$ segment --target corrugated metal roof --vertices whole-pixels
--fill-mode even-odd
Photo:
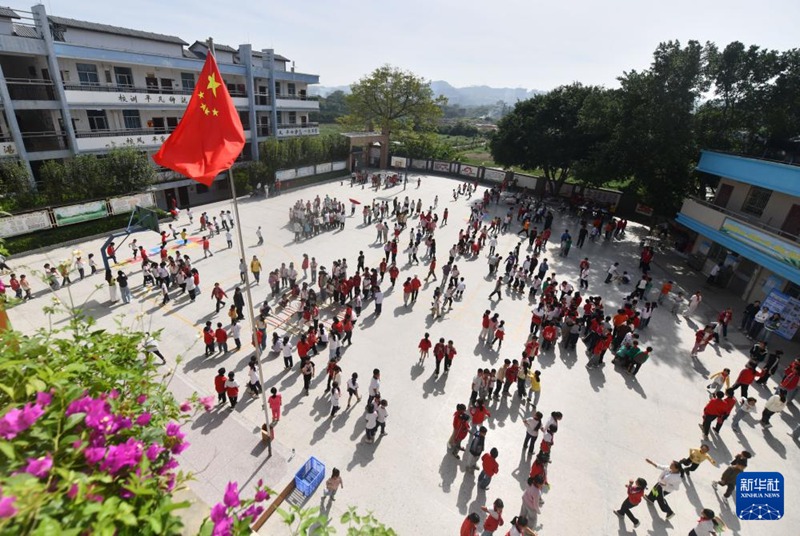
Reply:
[[[5,18],[20,19],[21,17],[9,7],[6,7],[0,6],[0,17]]]
[[[20,24],[13,24],[13,31],[16,36],[28,38],[38,38],[40,37],[36,28]]]
[[[189,44],[178,37],[108,25],[55,16],[48,16],[50,22],[70,28],[82,29],[99,32],[139,38],[184,45]]]

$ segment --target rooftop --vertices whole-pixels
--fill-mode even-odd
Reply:
[[[5,18],[20,19],[21,17],[14,11],[11,8],[7,7],[0,6],[0,18]]]
[[[69,28],[81,29],[125,36],[164,42],[182,45],[189,45],[179,37],[137,30],[73,19],[55,16],[48,16],[51,23],[63,26]]]

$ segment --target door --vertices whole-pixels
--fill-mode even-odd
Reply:
[[[800,205],[794,204],[787,215],[781,230],[795,239],[800,232]]]
[[[166,133],[165,121],[163,117],[153,117],[151,121],[153,127],[156,134],[162,134]]]
[[[177,128],[178,122],[178,118],[176,117],[168,117],[166,119],[167,131],[171,133],[172,132]]]
[[[713,204],[722,208],[726,208],[732,194],[733,186],[728,184],[721,184],[718,189],[717,194],[714,200]]]
[[[189,194],[187,186],[183,186],[178,188],[178,196],[179,202],[181,207],[189,207]]]

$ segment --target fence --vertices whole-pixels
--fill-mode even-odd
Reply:
[[[0,238],[7,238],[56,227],[61,227],[77,223],[99,219],[114,215],[129,213],[137,206],[152,207],[156,205],[153,192],[145,192],[130,195],[70,205],[55,207],[49,207],[0,218]]]
[[[347,169],[347,161],[339,161],[301,167],[293,169],[282,170],[276,171],[275,175],[276,179],[282,182],[290,181],[301,178],[328,173],[335,171],[343,171]]]

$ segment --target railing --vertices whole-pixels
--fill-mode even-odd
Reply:
[[[71,90],[82,91],[105,92],[128,93],[152,94],[171,95],[192,95],[195,89],[175,88],[165,88],[158,86],[145,87],[128,85],[110,85],[94,84],[88,83],[86,84],[65,84],[65,90]],[[235,90],[229,90],[230,97],[247,97],[246,92],[242,92]]]
[[[67,149],[67,144],[64,134],[52,131],[45,132],[27,132],[22,134],[23,141],[26,151],[31,152],[59,150]]]
[[[749,225],[759,228],[777,236],[794,241],[798,241],[799,236],[787,232],[764,223],[757,219],[745,213],[733,211],[729,209],[716,205],[712,202],[707,201],[696,197],[690,197],[691,200],[699,204],[716,211],[732,217],[738,220],[745,222]]]
[[[41,39],[36,25],[36,21],[33,12],[22,10],[15,8],[12,10],[20,17],[13,20],[13,29],[16,36],[26,38]]]
[[[106,129],[102,130],[76,131],[76,138],[95,138],[121,136],[143,136],[162,135],[170,133],[174,130],[174,127],[166,127],[162,128],[150,128],[128,129],[114,130]]]
[[[279,94],[281,95],[276,95],[276,99],[287,100],[293,100],[314,101],[319,101],[319,96],[299,95],[287,95]]]
[[[10,96],[12,100],[56,100],[56,95],[53,83],[51,80],[38,79],[7,78],[6,80]]]
[[[257,93],[255,96],[255,104],[261,106],[271,105],[271,100],[269,94],[265,93]]]

